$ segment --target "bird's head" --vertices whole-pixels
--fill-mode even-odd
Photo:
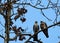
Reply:
[[[39,22],[42,23],[43,23],[43,21]]]
[[[35,23],[38,23],[36,20]]]

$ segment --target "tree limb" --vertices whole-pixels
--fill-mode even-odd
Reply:
[[[0,36],[1,38],[5,39],[1,34]]]
[[[9,41],[13,41],[17,39],[17,36],[13,37],[15,38],[9,38]]]
[[[53,7],[55,6],[47,7],[39,8],[35,6],[30,4],[31,3],[17,3],[15,4],[24,5],[28,5],[34,8],[39,9],[47,9],[51,8],[55,7],[53,8],[59,7],[60,7],[60,6],[57,6]],[[19,7],[17,6],[18,7],[13,7],[15,8]]]
[[[5,27],[0,21],[1,27],[2,25],[5,29]]]
[[[50,21],[52,21],[52,20],[45,16],[44,12],[43,12],[41,8],[41,12],[44,17]]]
[[[4,13],[2,13],[0,12],[1,15],[5,18],[5,17]]]
[[[15,38],[9,38],[10,41],[16,40],[18,36],[13,37]],[[21,35],[31,36],[31,34],[21,34]],[[20,35],[20,34],[19,34],[19,35]]]
[[[42,31],[42,30],[40,30],[31,36],[31,37],[29,37],[29,39],[27,41],[24,42],[27,43],[35,35]],[[54,26],[56,26],[56,25],[60,24],[60,22],[57,22],[56,24],[54,24],[47,27],[48,29]],[[44,30],[44,29],[43,29]]]

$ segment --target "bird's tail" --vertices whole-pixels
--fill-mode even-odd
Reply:
[[[34,35],[33,40],[36,41],[38,40],[38,36],[36,35]]]
[[[49,37],[48,33],[48,29],[44,29],[46,30],[43,30],[43,32],[47,38]]]

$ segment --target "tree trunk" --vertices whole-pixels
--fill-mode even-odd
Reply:
[[[9,11],[6,11],[6,15],[5,22],[5,38],[4,43],[9,43],[9,34],[10,22],[10,18],[11,10],[7,10]]]

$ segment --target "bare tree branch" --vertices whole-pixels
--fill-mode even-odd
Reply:
[[[5,17],[4,13],[0,12],[1,15],[5,18]]]
[[[46,7],[40,8],[36,7],[36,4],[35,6],[30,4],[31,3],[16,3],[18,6],[18,4],[21,5],[28,5],[34,8],[39,9],[47,9],[51,8],[55,7],[53,8],[59,7],[60,7],[60,6],[57,6],[53,7],[55,6]],[[16,8],[18,7],[13,7]]]
[[[57,23],[50,26],[47,27],[49,28],[60,24],[60,22],[57,22]]]
[[[13,37],[15,38],[9,38],[10,41],[16,40],[18,36]],[[21,35],[29,36],[33,36],[30,34],[21,34]],[[19,35],[20,35],[20,34],[19,34]]]
[[[34,37],[34,35],[38,34],[39,32],[41,32],[42,30],[40,30],[34,34],[31,37],[29,37],[29,39],[27,41],[24,42],[27,43],[29,40]],[[60,24],[60,22],[57,22],[56,24],[54,24],[47,27],[48,29],[52,27],[57,25]],[[43,29],[44,30],[44,29]]]
[[[18,1],[14,0],[13,2],[12,0],[5,0],[3,3],[0,3],[0,6],[4,8],[0,9],[0,13],[4,18],[5,19],[7,25],[6,25],[6,28],[5,31],[6,31],[6,34],[5,35],[7,36],[4,38],[2,35],[0,35],[1,38],[5,39],[6,38],[7,43],[10,41],[16,40],[18,36],[17,34],[15,37],[12,38],[9,38],[9,28],[10,28],[10,25],[9,25],[10,24],[10,20],[9,20],[12,16],[15,15],[14,10],[12,10],[13,8],[18,8],[20,5],[24,5],[24,6],[27,5],[39,10],[41,10],[42,15],[46,18],[51,21],[52,20],[47,17],[47,16],[44,14],[43,10],[45,10],[45,9],[49,9],[51,8],[53,9],[58,7],[60,7],[58,4],[59,0],[57,0],[57,2],[55,3],[52,2],[51,0],[48,0],[48,5],[46,7],[44,5],[41,5],[41,2],[42,0],[37,0],[37,1],[35,5],[33,5],[31,4],[33,0],[30,0],[31,1],[31,3],[29,2],[29,3],[27,3],[27,0],[23,0],[23,2],[21,3],[19,2],[19,3],[16,3]],[[40,30],[34,34],[32,35],[31,34],[22,34],[22,35],[30,36],[29,39],[25,43],[35,36],[34,35],[38,34],[39,32],[41,32],[42,30]],[[56,24],[54,24],[47,27],[49,29],[49,28],[57,25],[60,24],[60,22],[56,22]],[[56,12],[56,18],[55,18],[55,21],[57,21],[57,18],[58,17]],[[15,7],[12,5],[17,4],[17,6]],[[11,9],[13,14],[11,14]],[[40,7],[38,7],[38,4]],[[4,12],[5,10],[6,12]],[[8,17],[6,18],[6,16]],[[4,2],[7,1],[7,2]],[[3,26],[2,24],[0,23]],[[50,6],[50,5],[52,5]],[[43,29],[43,30],[45,30]],[[20,0],[19,0],[20,1]],[[33,4],[34,4],[34,3]],[[5,26],[4,26],[5,27]],[[19,35],[20,35],[20,34]]]
[[[5,29],[5,27],[0,21],[1,27],[2,25]]]
[[[13,41],[17,39],[17,36],[16,36],[12,38],[9,38],[9,41]]]
[[[1,38],[5,39],[1,34],[0,36]]]
[[[41,11],[42,15],[50,21],[52,21],[52,20],[45,16],[45,15],[42,10],[41,8]]]
[[[45,15],[42,10],[52,8],[55,8],[60,7],[60,6],[57,6],[58,2],[58,0],[55,7],[55,3],[54,5],[50,0],[47,6],[47,7],[40,8],[36,7],[36,4],[35,6],[30,4],[31,3],[15,3],[17,4],[24,5],[28,5],[34,8],[39,9],[41,10],[42,15],[50,21],[52,21],[52,20],[45,16]],[[49,4],[52,3],[52,6],[49,7]],[[57,17],[57,16],[56,15],[56,17]]]

